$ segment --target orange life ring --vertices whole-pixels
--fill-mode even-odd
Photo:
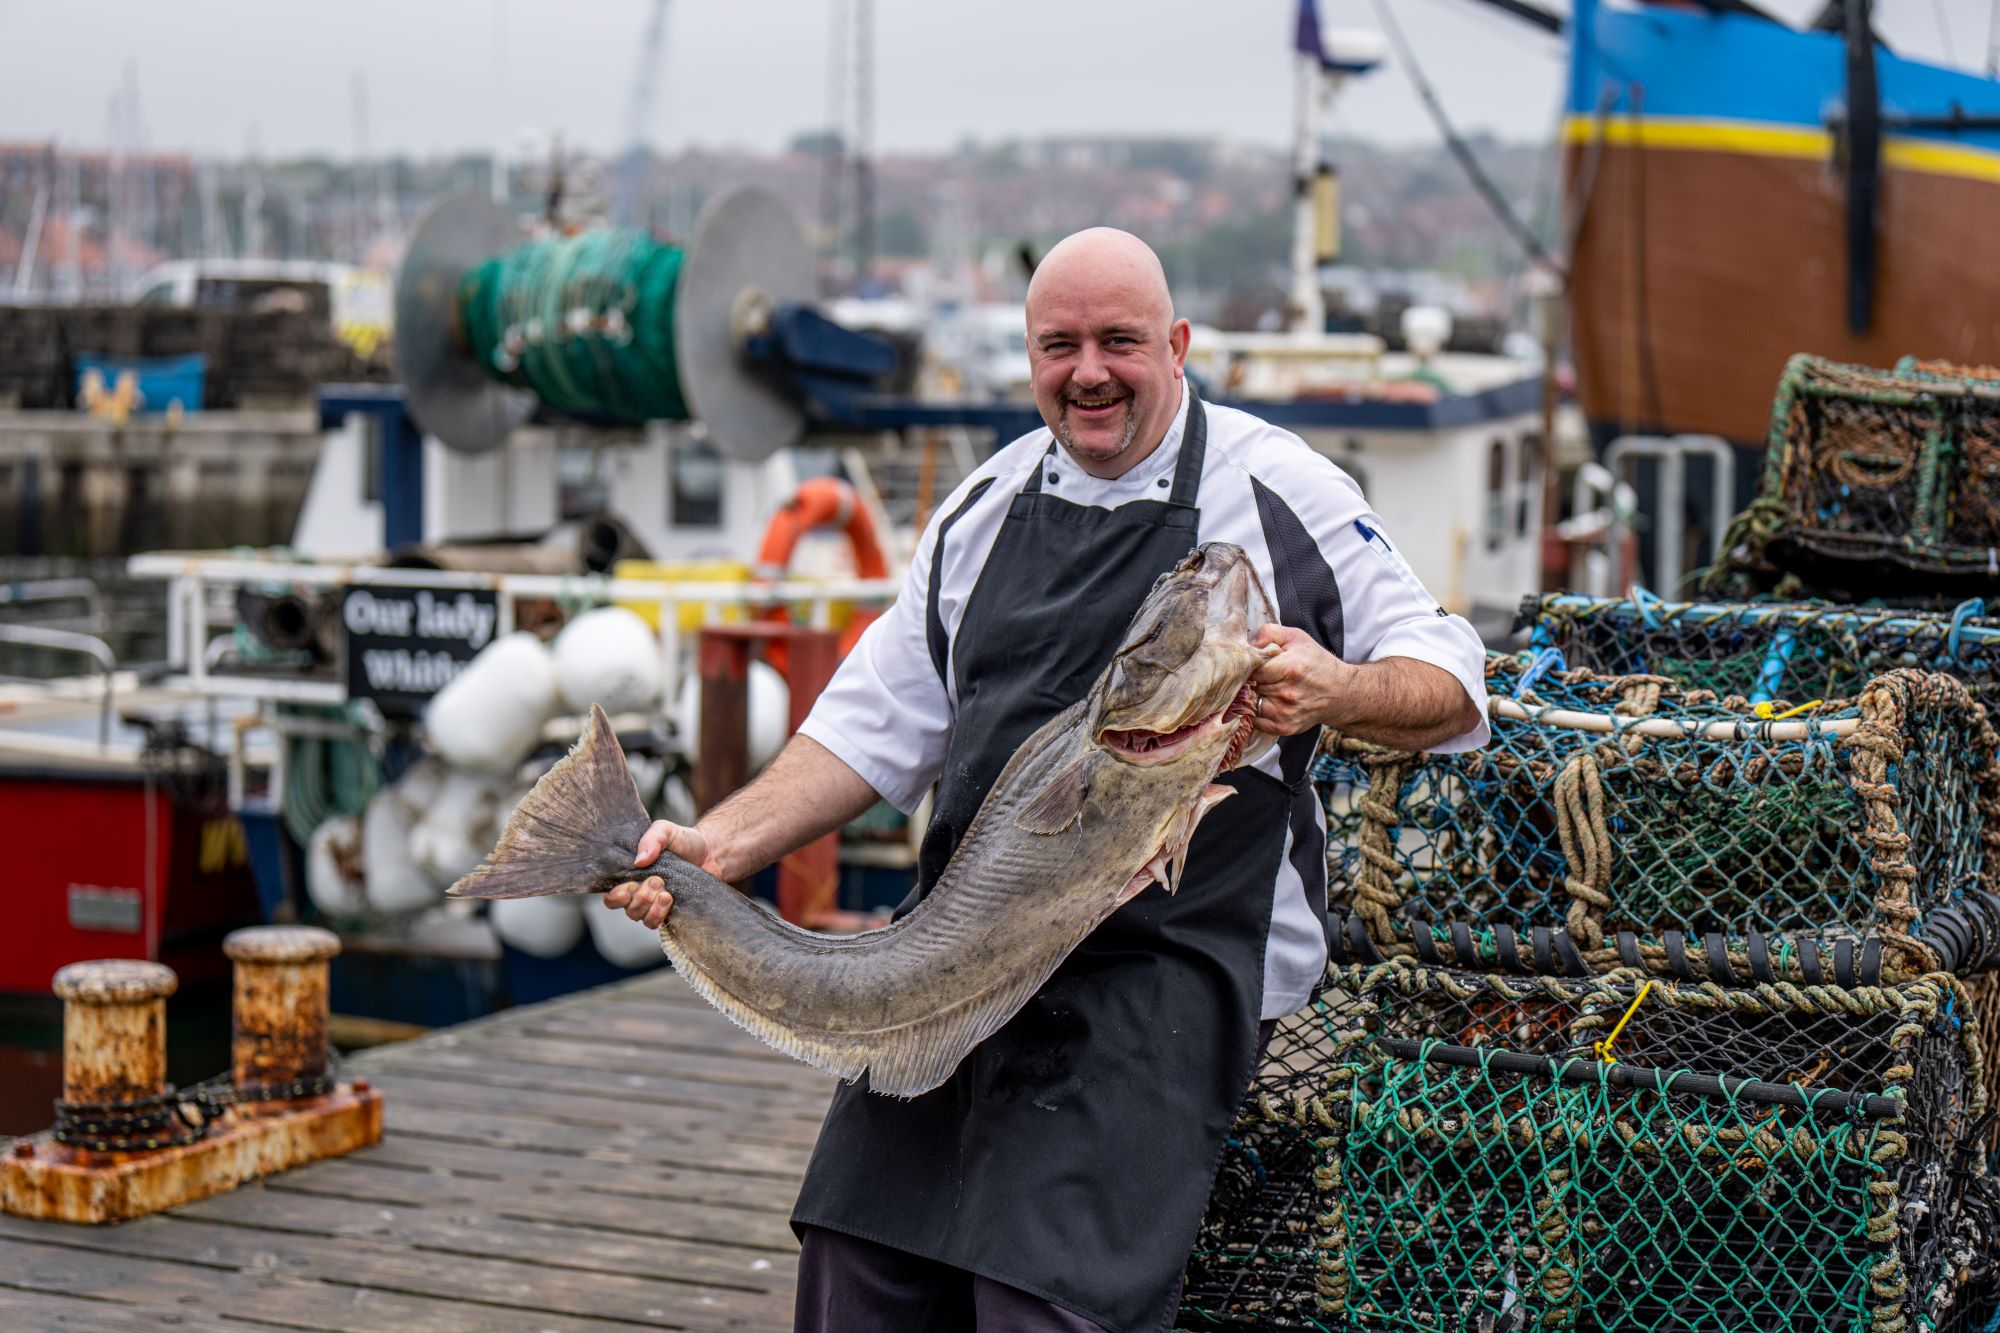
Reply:
[[[871,516],[850,484],[836,478],[816,477],[802,483],[792,498],[771,517],[757,555],[758,576],[775,580],[784,577],[800,537],[818,527],[838,527],[847,539],[859,578],[880,579],[889,577],[888,562]],[[839,654],[844,657],[879,612],[869,609],[856,609],[839,641]],[[760,611],[759,620],[781,623],[789,620],[789,608],[781,603]],[[782,643],[771,643],[765,652],[772,665],[782,671],[785,664]]]

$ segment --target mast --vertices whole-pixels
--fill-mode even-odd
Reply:
[[[1296,78],[1293,233],[1291,263],[1292,332],[1320,334],[1325,326],[1324,298],[1319,279],[1320,266],[1337,258],[1339,241],[1337,174],[1321,153],[1321,115],[1346,78],[1368,72],[1381,62],[1385,50],[1380,34],[1366,30],[1338,30],[1321,36],[1314,0],[1300,0],[1294,43]]]
[[[1302,51],[1295,53],[1296,79],[1293,229],[1291,264],[1292,331],[1318,334],[1325,325],[1324,299],[1318,275],[1314,184],[1321,165],[1319,111],[1325,91],[1319,55]],[[1309,10],[1314,0],[1302,0],[1302,10]]]

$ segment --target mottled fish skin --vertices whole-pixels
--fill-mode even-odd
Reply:
[[[789,924],[755,901],[670,854],[636,871],[629,852],[650,823],[607,719],[596,707],[581,740],[522,801],[486,862],[451,888],[454,896],[495,898],[601,891],[649,873],[665,880],[675,903],[660,933],[664,949],[693,988],[735,1021],[778,1050],[885,1094],[912,1097],[940,1085],[970,1050],[1016,1014],[1074,947],[1124,901],[1153,882],[1172,883],[1200,812],[1229,790],[1209,786],[1221,769],[1248,759],[1247,679],[1262,658],[1250,639],[1271,617],[1269,601],[1241,549],[1220,543],[1201,547],[1156,583],[1113,660],[1083,699],[1025,740],[995,783],[933,890],[913,912],[884,929],[844,937],[818,934]]]

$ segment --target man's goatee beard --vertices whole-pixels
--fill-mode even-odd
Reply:
[[[1070,428],[1070,401],[1065,398],[1063,409],[1059,414],[1054,433],[1059,441],[1072,453],[1090,457],[1092,462],[1102,462],[1117,457],[1130,447],[1135,438],[1139,423],[1135,402],[1129,397],[1126,401],[1127,420],[1123,433],[1116,447],[1108,453],[1100,456],[1086,454],[1077,443]]]

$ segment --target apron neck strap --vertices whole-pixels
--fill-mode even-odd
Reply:
[[[1203,403],[1191,382],[1187,382],[1188,407],[1184,433],[1177,460],[1170,500],[1173,505],[1190,508],[1195,506],[1204,466],[1206,443],[1206,424]]]
[[[1195,506],[1204,465],[1206,445],[1206,421],[1202,402],[1192,383],[1187,383],[1188,402],[1187,417],[1168,503],[1182,507]],[[1043,489],[1044,461],[1055,457],[1058,447],[1053,439],[1022,490],[1022,494],[1038,494]]]

